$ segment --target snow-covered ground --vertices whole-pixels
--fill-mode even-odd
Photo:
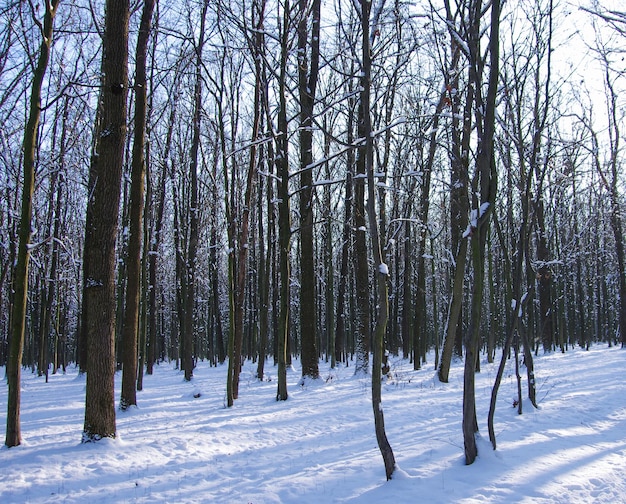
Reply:
[[[596,345],[590,351],[576,350],[539,356],[536,360],[538,411],[525,400],[523,416],[512,405],[517,392],[512,362],[508,363],[496,413],[497,451],[492,450],[487,437],[487,410],[496,367],[485,362],[475,384],[480,432],[478,461],[465,467],[461,426],[463,364],[454,363],[448,384],[438,383],[431,365],[415,372],[406,360],[392,360],[393,379],[387,381],[382,391],[387,433],[400,469],[393,481],[386,482],[382,459],[375,441],[369,379],[353,377],[353,366],[334,369],[321,362],[321,380],[300,386],[298,363],[289,373],[289,401],[276,403],[276,371],[269,362],[265,382],[254,380],[254,364],[245,363],[239,397],[231,410],[224,407],[226,365],[214,368],[200,362],[192,382],[184,383],[182,374],[166,364],[159,366],[154,375],[144,377],[144,391],[138,394],[139,407],[117,415],[118,439],[81,445],[85,381],[74,371],[50,376],[50,383],[26,371],[23,375],[22,412],[23,446],[0,450],[0,503],[53,502],[82,503],[314,503],[401,503],[498,502],[557,503],[626,502],[626,350]],[[6,425],[6,384],[0,388],[0,424]]]

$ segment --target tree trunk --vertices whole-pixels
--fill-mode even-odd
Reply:
[[[83,274],[84,288],[83,320],[88,334],[88,355],[85,414],[83,443],[116,436],[114,386],[115,357],[114,352],[115,316],[115,247],[117,235],[121,180],[126,134],[126,105],[128,82],[128,41],[129,5],[128,0],[107,0],[105,9],[106,13],[103,52],[103,79],[100,100],[101,114],[96,133],[96,145],[90,169],[90,181],[98,181],[90,190],[91,197],[87,207],[87,215]]]
[[[146,174],[145,159],[147,86],[146,71],[147,48],[154,5],[154,0],[145,0],[137,40],[135,64],[135,108],[130,199],[130,215],[127,263],[127,284],[122,337],[123,353],[123,368],[120,407],[123,411],[137,404],[136,391],[138,348],[139,307],[142,273],[141,258],[143,227],[145,172]]]
[[[540,336],[544,351],[547,353],[552,351],[554,340],[553,318],[551,293],[552,285],[552,277],[551,270],[549,266],[550,255],[547,242],[543,201],[540,196],[536,201],[535,208],[537,251],[537,258],[538,266],[536,274],[537,278],[540,316],[539,320]]]
[[[58,0],[47,0],[45,4],[44,24],[40,26],[42,37],[37,64],[34,71],[29,108],[29,116],[24,133],[23,144],[24,157],[23,162],[23,181],[21,211],[19,229],[19,242],[17,259],[13,276],[13,285],[14,299],[11,318],[11,335],[7,365],[8,396],[7,401],[7,420],[5,444],[8,448],[22,444],[20,418],[21,396],[20,392],[22,359],[25,334],[27,295],[28,288],[29,250],[31,235],[32,203],[35,184],[35,154],[38,138],[38,131],[41,109],[41,92],[43,81],[48,64],[51,49],[54,17],[57,10]]]
[[[381,381],[382,359],[384,348],[384,339],[389,313],[387,282],[389,272],[387,265],[383,262],[378,223],[375,206],[376,196],[376,180],[374,175],[373,158],[373,142],[370,112],[371,76],[370,21],[370,13],[371,3],[366,0],[361,0],[362,52],[362,66],[360,112],[361,120],[360,125],[360,138],[364,140],[358,150],[357,165],[363,167],[368,183],[368,201],[367,210],[374,261],[376,268],[376,279],[378,299],[378,307],[373,342],[372,402],[377,442],[383,458],[387,480],[391,480],[396,467],[394,454],[386,435],[384,423],[384,416],[381,399]]]
[[[235,303],[234,322],[234,360],[232,369],[233,375],[233,399],[238,398],[239,378],[241,367],[243,334],[244,330],[244,311],[249,243],[250,214],[254,195],[258,158],[257,144],[262,116],[262,88],[260,66],[257,70],[254,101],[254,112],[252,136],[252,145],[250,149],[248,170],[246,178],[245,191],[242,213],[237,219],[239,227],[236,243],[237,254],[235,286],[234,299]],[[232,190],[234,190],[235,186],[234,180]]]
[[[351,148],[346,155],[346,165],[347,163],[345,186],[345,194],[343,203],[344,209],[344,215],[341,248],[341,256],[339,276],[339,284],[337,293],[335,343],[334,351],[335,353],[335,361],[340,362],[345,358],[346,340],[346,293],[349,280],[350,239],[352,232],[353,182],[351,174],[355,164],[354,152]],[[353,99],[348,98],[349,112],[347,120],[347,141],[348,145],[352,145],[354,141],[353,134]],[[348,82],[348,95],[352,96],[351,84]]]
[[[320,12],[321,0],[312,0],[310,14],[312,18],[312,25],[310,47],[310,63],[307,55],[308,39],[309,0],[298,0],[298,16],[299,20],[297,28],[298,50],[298,86],[300,109],[300,199],[299,203],[300,217],[300,287],[300,320],[302,377],[319,378],[318,355],[316,345],[316,297],[315,293],[316,281],[314,258],[313,211],[313,175],[312,171],[313,155],[313,119],[319,64]]]
[[[289,0],[285,0],[283,11],[283,23],[281,37],[281,53],[279,83],[278,135],[276,139],[277,151],[276,161],[278,180],[278,187],[279,213],[278,218],[279,236],[280,302],[280,311],[277,334],[278,352],[278,386],[276,399],[283,401],[288,399],[286,371],[287,371],[287,345],[289,332],[290,280],[290,264],[289,260],[291,232],[289,189],[288,136],[287,103],[287,63],[289,52],[289,31],[291,11]]]
[[[259,296],[259,337],[260,335],[258,354],[257,371],[256,376],[262,382],[264,378],[265,361],[267,357],[267,350],[269,326],[269,320],[268,313],[269,305],[268,301],[269,297],[269,271],[271,266],[267,260],[269,256],[266,252],[263,219],[263,180],[261,175],[257,173],[258,179],[258,194],[257,203],[259,250],[258,272]],[[264,159],[262,148],[260,158]]]
[[[359,153],[356,162],[356,175],[354,179],[355,186],[354,191],[355,195],[354,208],[354,246],[356,301],[356,312],[354,316],[355,352],[356,356],[355,367],[355,374],[369,375],[370,334],[371,330],[370,311],[370,293],[367,242],[366,238],[367,228],[365,198],[365,182],[367,177],[365,156]],[[358,141],[360,145],[368,140],[366,136],[366,123],[369,123],[369,109],[365,111],[361,100],[358,115]]]
[[[462,235],[468,224],[469,203],[468,198],[468,180],[469,152],[471,132],[471,118],[475,89],[470,85],[467,89],[461,127],[459,127],[460,106],[461,94],[458,90],[459,82],[459,68],[460,48],[455,35],[451,31],[451,51],[453,63],[449,73],[452,77],[449,82],[450,96],[447,97],[452,108],[452,120],[451,129],[452,143],[450,157],[451,171],[450,218],[451,244],[451,253],[454,257],[453,282],[447,317],[441,358],[438,375],[440,381],[447,383],[454,349],[459,357],[463,354],[461,340],[463,313],[462,315],[463,289],[468,243]],[[453,16],[446,1],[447,18],[449,23],[453,21]]]
[[[433,170],[437,145],[437,133],[440,116],[443,110],[448,92],[446,88],[441,97],[435,111],[430,133],[428,156],[423,171],[423,177],[419,202],[419,228],[418,232],[417,283],[415,322],[415,326],[413,330],[413,358],[414,370],[420,369],[422,360],[425,356],[426,348],[426,268],[425,264],[426,240],[429,232],[428,221],[428,216],[430,204],[430,187],[431,175]],[[457,60],[460,52],[457,48],[453,55]],[[457,66],[455,61],[452,66]],[[405,281],[410,281],[409,277]]]
[[[268,312],[269,306],[270,276],[271,266],[270,255],[266,248],[265,235],[263,221],[263,206],[264,202],[263,181],[263,176],[258,169],[256,174],[258,187],[257,200],[257,221],[259,246],[258,275],[259,332],[257,372],[257,378],[263,382],[268,341],[269,325],[269,316]],[[260,0],[253,4],[252,24],[257,30],[253,38],[253,49],[255,56],[255,69],[260,102],[259,111],[268,114],[267,83],[265,60],[265,40],[263,30],[265,23],[265,16],[266,0]],[[269,171],[273,154],[271,143],[267,150],[264,144],[259,148],[259,163]],[[268,245],[271,232],[271,224],[273,208],[269,203],[268,208]],[[263,131],[266,124],[263,114],[259,119],[259,132]],[[271,190],[271,183],[269,180],[267,185],[268,197]]]
[[[476,171],[472,189],[474,204],[474,218],[471,224],[472,263],[474,271],[470,320],[466,342],[466,357],[464,370],[463,419],[463,430],[466,464],[472,464],[477,456],[477,451],[475,435],[478,429],[475,404],[475,375],[480,347],[480,327],[481,309],[484,286],[484,255],[490,216],[495,200],[497,188],[495,162],[493,155],[493,142],[495,127],[495,106],[499,73],[499,30],[500,4],[499,0],[494,0],[491,5],[491,31],[489,39],[490,67],[486,100],[482,100],[480,89],[482,78],[479,68],[479,62],[481,57],[479,39],[480,30],[481,2],[476,2],[470,14],[472,26],[469,39],[470,57],[470,85],[474,84],[477,89],[476,112],[479,131],[479,142],[476,163]]]
[[[177,94],[174,94],[169,117],[161,171],[157,196],[156,212],[149,246],[150,250],[148,260],[148,285],[149,293],[148,302],[149,306],[148,313],[147,362],[147,374],[152,375],[154,365],[158,358],[159,343],[157,337],[157,263],[159,256],[159,248],[161,241],[165,203],[167,177],[170,172],[170,156],[173,132],[176,120],[177,100]],[[160,348],[160,352],[164,352],[165,348]]]
[[[186,285],[184,303],[184,327],[181,357],[181,366],[184,371],[184,380],[189,381],[193,378],[194,360],[194,314],[196,291],[196,262],[199,234],[199,219],[200,209],[198,205],[198,179],[201,113],[202,109],[202,53],[204,45],[206,15],[208,8],[208,0],[204,0],[200,22],[199,39],[195,49],[195,67],[196,77],[194,93],[194,113],[192,122],[193,136],[190,152],[190,204],[188,240],[184,279]]]
[[[326,363],[330,355],[331,364],[331,368],[335,368],[336,364],[335,339],[335,308],[334,297],[335,293],[334,284],[333,243],[333,229],[332,196],[330,186],[326,186],[324,190],[324,201],[323,205],[326,210],[324,230],[323,247],[323,252],[325,276],[324,286],[325,308],[325,317],[324,324],[327,344],[326,347]],[[331,139],[329,134],[324,134],[324,157],[327,159],[330,153]],[[331,180],[331,171],[330,162],[325,163],[326,171],[325,175],[327,180]],[[328,123],[326,119],[324,121],[324,130],[328,132]]]

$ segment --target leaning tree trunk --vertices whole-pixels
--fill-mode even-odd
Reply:
[[[103,47],[103,79],[100,98],[100,121],[96,130],[96,143],[90,167],[90,181],[98,181],[90,190],[91,197],[88,202],[85,233],[83,278],[84,288],[83,323],[86,329],[88,354],[84,429],[83,442],[97,441],[103,437],[116,437],[114,386],[115,359],[114,350],[115,324],[115,248],[117,236],[121,181],[126,135],[128,72],[128,29],[130,9],[128,0],[107,0],[105,9],[106,13]]]
[[[516,254],[514,255],[515,263],[511,278],[513,307],[512,305],[511,323],[507,331],[507,335],[502,350],[501,358],[492,390],[490,405],[488,416],[488,427],[489,437],[494,450],[496,449],[496,440],[494,426],[494,419],[497,396],[503,375],[511,344],[515,334],[518,329],[519,322],[528,299],[529,293],[521,294],[522,274],[525,255],[527,252],[528,230],[528,216],[530,184],[531,176],[526,175],[525,192],[522,196],[522,221],[519,233]],[[508,270],[511,270],[511,264],[507,263]]]
[[[24,156],[23,165],[24,175],[20,221],[18,253],[13,278],[14,299],[11,320],[11,336],[7,366],[8,397],[7,402],[7,419],[5,444],[8,447],[21,445],[20,409],[20,389],[22,360],[24,341],[28,283],[29,247],[31,236],[32,202],[35,185],[35,152],[38,139],[37,135],[41,109],[41,88],[49,60],[52,41],[53,23],[59,0],[45,1],[45,11],[43,25],[40,25],[42,37],[37,65],[34,71],[30,101],[29,116],[24,133],[23,144]]]

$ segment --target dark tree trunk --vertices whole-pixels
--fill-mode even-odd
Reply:
[[[469,39],[470,57],[470,85],[474,84],[477,88],[476,103],[477,126],[479,130],[479,141],[474,181],[472,185],[475,218],[471,225],[471,252],[474,271],[470,319],[470,323],[466,340],[466,357],[464,370],[463,419],[463,430],[466,464],[472,464],[477,456],[477,450],[475,434],[478,430],[475,403],[475,375],[480,347],[480,329],[481,309],[484,286],[484,255],[490,216],[495,201],[497,186],[493,153],[493,141],[495,129],[495,106],[499,73],[499,34],[500,4],[499,0],[494,0],[491,4],[491,22],[489,42],[490,65],[486,101],[482,99],[480,89],[482,82],[479,62],[481,57],[479,38],[480,30],[481,2],[476,2],[471,11],[471,30]]]
[[[279,181],[278,186],[279,213],[278,217],[279,235],[280,307],[277,335],[278,373],[278,385],[276,399],[282,401],[287,400],[288,396],[286,374],[289,330],[290,282],[290,264],[289,257],[291,234],[291,226],[289,192],[288,133],[287,104],[287,63],[289,52],[289,31],[291,11],[289,0],[285,0],[283,11],[283,23],[281,37],[281,51],[279,85],[278,138],[276,138],[277,152],[276,166]]]
[[[335,343],[334,351],[335,353],[335,361],[340,362],[343,360],[347,342],[346,333],[346,291],[349,284],[349,267],[352,221],[353,193],[353,182],[351,173],[355,165],[354,151],[351,148],[346,155],[346,162],[347,164],[345,186],[344,207],[344,215],[341,248],[341,256],[339,276],[339,284],[337,293]],[[354,100],[349,98],[349,112],[347,120],[347,141],[348,145],[352,145],[354,141],[353,132],[354,128],[353,123],[353,114]],[[349,82],[349,95],[352,95],[352,90]]]
[[[470,138],[471,132],[471,117],[474,101],[474,86],[468,86],[465,98],[465,104],[462,116],[462,125],[459,124],[461,94],[458,89],[460,69],[458,63],[461,51],[455,35],[450,32],[452,61],[449,84],[450,94],[447,98],[452,110],[452,119],[451,130],[452,142],[450,156],[451,172],[450,216],[451,248],[454,259],[452,271],[453,282],[447,317],[441,358],[438,375],[440,381],[447,383],[453,354],[456,350],[457,357],[462,355],[461,337],[463,324],[463,289],[468,243],[462,236],[467,227],[469,210],[468,191],[469,182],[468,175]],[[453,22],[453,16],[447,1],[446,3],[447,18],[449,23]]]
[[[118,227],[118,219],[127,114],[126,104],[128,84],[128,42],[129,0],[107,0],[104,38],[103,79],[100,100],[100,121],[96,129],[96,145],[90,168],[90,181],[98,181],[90,190],[91,197],[88,202],[83,264],[84,298],[82,321],[86,328],[88,353],[85,416],[83,435],[83,443],[116,436],[114,386],[115,359],[114,350],[115,322],[115,249]]]
[[[41,90],[50,55],[53,31],[53,23],[59,0],[45,1],[45,12],[43,25],[41,27],[42,37],[37,64],[34,70],[29,107],[29,116],[24,133],[23,144],[24,157],[23,162],[23,181],[18,251],[13,277],[13,290],[14,294],[11,318],[11,335],[7,365],[8,396],[7,401],[7,418],[5,444],[8,448],[21,445],[20,407],[21,403],[21,371],[25,333],[27,296],[28,287],[29,249],[31,234],[32,204],[35,183],[35,154],[38,138],[37,134],[41,110]]]
[[[364,142],[359,146],[357,164],[363,171],[367,179],[368,195],[367,215],[369,224],[374,263],[376,267],[376,280],[378,303],[373,341],[372,402],[377,443],[383,458],[387,480],[392,479],[396,466],[394,454],[385,432],[384,417],[381,399],[381,382],[382,360],[384,349],[384,340],[389,314],[387,282],[389,272],[387,266],[383,261],[378,220],[376,215],[375,200],[376,179],[374,175],[372,126],[370,112],[372,63],[371,59],[370,38],[370,13],[371,3],[366,0],[361,0],[362,54],[362,75],[361,79],[359,136]],[[362,345],[356,352],[365,350]],[[366,366],[361,372],[367,372]],[[365,232],[360,233],[364,238]],[[364,263],[367,265],[367,256]],[[370,330],[368,325],[366,333]]]
[[[193,378],[194,360],[194,315],[196,292],[196,262],[199,234],[199,219],[200,209],[198,205],[198,177],[201,115],[202,107],[202,53],[204,45],[206,15],[208,8],[208,0],[206,0],[203,5],[200,22],[199,40],[195,49],[195,65],[196,79],[194,93],[193,136],[190,153],[190,203],[188,240],[184,279],[186,285],[184,303],[184,327],[181,360],[185,380],[189,381]]]
[[[138,354],[139,303],[140,299],[142,274],[141,261],[143,226],[145,173],[146,173],[145,158],[147,86],[146,69],[147,48],[154,5],[154,0],[145,0],[137,41],[135,63],[135,108],[130,197],[130,219],[127,258],[127,284],[122,336],[123,354],[123,367],[120,408],[124,410],[137,404],[136,386]]]
[[[356,162],[356,171],[354,191],[355,195],[354,208],[354,246],[356,301],[356,312],[353,316],[355,340],[355,374],[369,374],[370,333],[371,329],[370,312],[370,297],[369,274],[367,244],[366,236],[367,232],[367,220],[365,201],[366,188],[365,183],[367,177],[365,156],[358,154]],[[361,144],[367,141],[365,128],[369,122],[369,110],[363,111],[363,102],[361,101],[358,114],[358,140]],[[367,112],[368,117],[364,117]]]
[[[316,279],[314,258],[313,209],[313,175],[312,171],[313,155],[313,119],[319,63],[320,25],[320,0],[312,0],[310,12],[312,23],[310,46],[310,63],[307,53],[308,44],[309,0],[298,0],[298,12],[299,22],[297,28],[298,50],[298,85],[300,108],[300,199],[299,203],[300,219],[300,320],[302,377],[319,378],[318,355],[316,345],[316,301],[315,288]]]
[[[544,352],[551,352],[554,344],[554,337],[551,288],[552,290],[552,276],[549,264],[550,256],[546,233],[543,199],[537,199],[535,206],[535,217],[536,221],[537,261],[539,265],[536,274],[537,278],[540,316],[539,320],[540,336]]]
[[[430,133],[428,156],[423,171],[423,177],[419,202],[419,213],[420,227],[418,231],[417,282],[415,321],[413,337],[413,360],[414,370],[420,369],[422,360],[425,356],[426,350],[426,268],[425,264],[426,242],[428,231],[428,216],[430,204],[430,188],[431,174],[433,170],[437,145],[437,133],[440,116],[445,105],[448,92],[446,88],[441,97],[435,111]],[[457,49],[454,55],[457,59],[460,53]],[[405,281],[410,283],[410,276]]]

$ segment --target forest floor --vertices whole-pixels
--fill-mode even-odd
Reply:
[[[369,377],[354,377],[354,366],[331,369],[327,363],[320,362],[321,379],[300,385],[298,361],[288,373],[289,400],[276,402],[276,370],[269,361],[264,382],[254,379],[256,366],[248,361],[243,368],[239,398],[232,409],[225,408],[226,365],[213,367],[200,362],[190,383],[170,364],[162,364],[144,379],[144,390],[138,394],[138,407],[117,414],[117,439],[90,444],[80,444],[83,423],[85,382],[72,367],[66,374],[50,375],[49,383],[26,370],[23,374],[22,403],[23,445],[0,449],[0,503],[231,503],[254,504],[287,503],[307,504],[342,503],[561,503],[626,503],[626,350],[597,345],[589,351],[577,349],[535,358],[538,410],[524,399],[522,416],[512,405],[518,393],[513,360],[508,360],[494,421],[499,448],[492,450],[487,433],[487,413],[497,365],[484,362],[476,380],[477,412],[480,432],[478,460],[471,466],[464,465],[461,425],[463,363],[454,362],[448,385],[437,381],[431,362],[416,372],[407,360],[391,359],[392,377],[384,382],[383,399],[387,433],[399,467],[393,480],[386,482],[382,458],[375,442]],[[0,388],[0,424],[6,425],[7,383]],[[122,377],[116,374],[116,398]]]

